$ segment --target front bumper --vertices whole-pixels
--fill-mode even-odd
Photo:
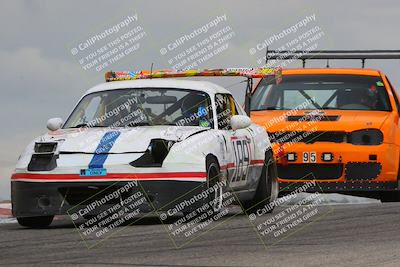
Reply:
[[[87,208],[93,202],[106,200],[101,206],[84,214],[86,215],[94,215],[98,214],[105,209],[112,207],[118,203],[126,203],[124,200],[140,192],[147,200],[138,206],[141,212],[166,211],[175,207],[196,194],[200,194],[206,187],[206,183],[202,182],[189,181],[157,180],[150,180],[148,181],[137,181],[135,186],[127,186],[130,181],[84,182],[38,182],[16,181],[11,181],[12,212],[15,217],[55,215],[63,215],[70,214],[78,210]],[[189,207],[190,210],[196,208],[203,203],[198,202]],[[122,193],[116,197],[112,197],[112,193],[118,191]],[[120,191],[124,187],[129,188],[128,190]]]
[[[340,191],[355,190],[394,190],[398,188],[397,176],[399,164],[399,148],[393,144],[383,144],[375,146],[361,146],[344,143],[320,142],[310,144],[300,143],[292,143],[284,149],[285,156],[277,158],[278,168],[278,180],[281,185],[281,189],[285,190],[289,184],[302,184],[307,181],[314,180],[321,186],[312,190],[317,192],[320,187],[325,191],[335,192]],[[316,153],[315,162],[303,162],[303,153],[312,153]],[[323,153],[333,153],[333,160],[328,162],[322,160]],[[296,160],[292,162],[286,160],[287,153],[296,153]]]

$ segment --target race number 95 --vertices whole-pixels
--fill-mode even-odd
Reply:
[[[317,156],[316,152],[303,152],[303,163],[316,163]]]

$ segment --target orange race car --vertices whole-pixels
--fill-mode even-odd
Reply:
[[[252,118],[256,123],[265,127],[273,144],[273,149],[277,162],[280,190],[284,194],[312,180],[313,184],[306,189],[310,192],[338,192],[346,194],[378,198],[385,202],[390,201],[400,201],[400,171],[399,167],[400,147],[400,105],[398,95],[387,77],[379,70],[359,68],[328,68],[314,68],[284,69],[279,84],[273,79],[264,78],[258,83],[250,94],[251,100],[246,99]],[[351,59],[360,58],[364,66],[365,59],[399,58],[399,54],[383,55],[372,52],[361,55],[344,53],[327,55],[321,51],[316,55],[300,56],[305,65],[305,59]]]

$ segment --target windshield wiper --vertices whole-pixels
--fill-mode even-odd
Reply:
[[[86,123],[80,123],[82,124],[78,124],[74,126],[68,128],[81,128],[85,127],[89,128],[104,127],[109,127],[107,126],[103,126],[99,125],[91,126]]]
[[[124,126],[126,127],[130,127],[147,126],[177,126],[177,124],[175,123],[165,123],[155,124],[151,124],[148,122],[143,122],[139,123],[130,123]]]
[[[152,125],[148,122],[130,122],[132,123],[128,123],[128,124],[124,126],[127,127],[131,127],[146,126],[150,126]]]
[[[322,110],[327,109],[327,110],[330,109],[334,110],[335,109],[340,109],[336,107],[322,107]]]
[[[275,107],[271,107],[273,106],[259,109],[253,109],[250,111],[256,111],[271,110],[281,110],[279,108]]]

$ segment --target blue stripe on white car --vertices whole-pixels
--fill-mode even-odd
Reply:
[[[105,133],[95,151],[95,153],[89,164],[89,169],[96,168],[103,168],[103,165],[106,160],[108,156],[108,152],[110,151],[118,137],[122,134],[118,131],[111,131],[106,133]]]

